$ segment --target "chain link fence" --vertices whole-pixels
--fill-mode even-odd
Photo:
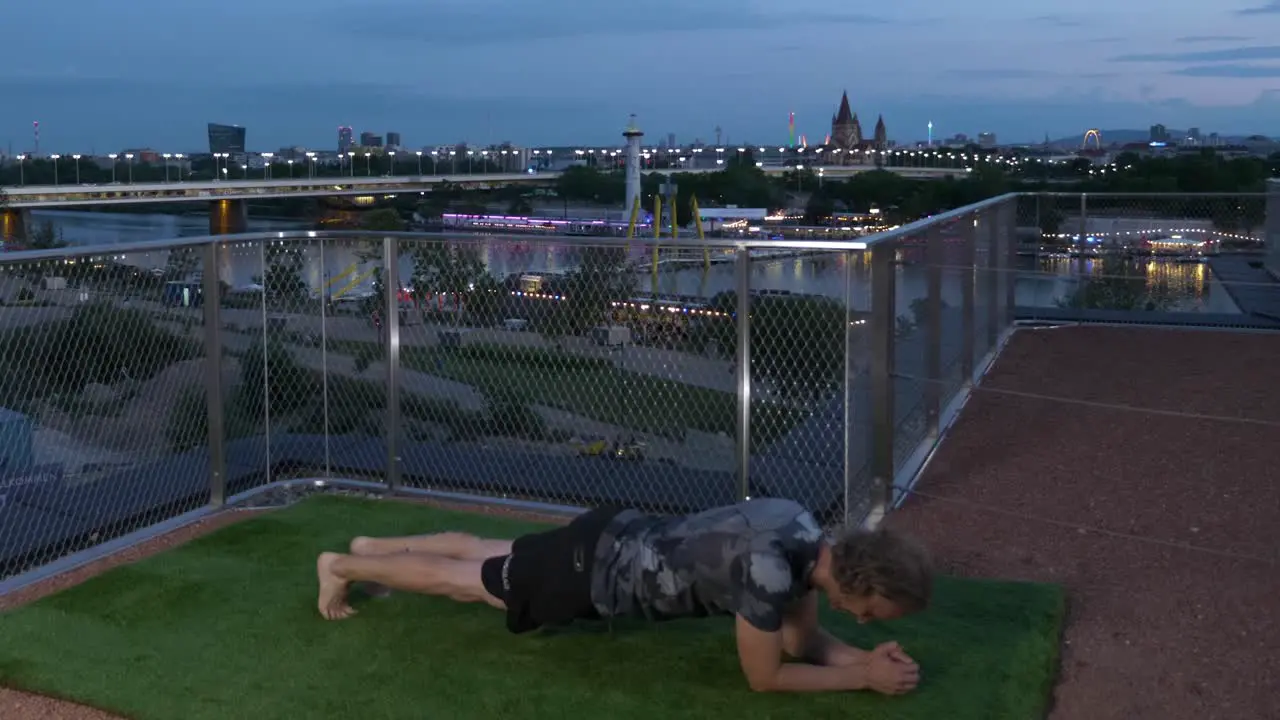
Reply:
[[[0,488],[4,577],[196,508],[219,505],[275,481],[298,477],[371,478],[389,487],[577,505],[618,503],[658,512],[686,512],[760,495],[794,497],[833,523],[863,518],[879,500],[873,489],[935,439],[940,413],[965,385],[1007,320],[998,283],[1008,265],[1002,238],[1012,237],[1011,199],[960,212],[871,244],[796,242],[753,248],[727,241],[574,238],[306,233],[232,236],[214,245],[5,265],[0,277],[5,475]],[[907,378],[944,378],[942,386]]]
[[[1268,299],[1258,293],[1274,293],[1260,260],[1265,246],[1266,193],[1144,194],[1093,194],[1041,193],[1022,196],[1019,203],[1020,259],[1015,266],[1018,279],[1017,301],[1023,316],[1050,319],[1126,314],[1209,315],[1227,323],[1230,318],[1280,306],[1280,298]]]
[[[199,247],[147,252],[84,255],[69,251],[54,259],[14,262],[0,256],[0,579],[208,504],[211,496],[204,395],[209,370],[202,333],[203,263]]]

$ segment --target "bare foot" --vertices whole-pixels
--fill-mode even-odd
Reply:
[[[347,582],[335,574],[332,570],[332,565],[335,560],[340,557],[337,553],[327,552],[320,554],[317,560],[317,575],[319,583],[319,591],[318,608],[321,615],[330,620],[336,620],[348,618],[356,612],[349,604],[346,597]]]

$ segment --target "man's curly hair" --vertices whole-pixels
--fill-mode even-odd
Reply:
[[[895,604],[905,612],[917,612],[927,607],[932,593],[932,563],[925,549],[913,539],[897,531],[882,527],[875,530],[850,529],[839,534],[832,545],[832,574],[842,593],[857,596],[876,594]]]

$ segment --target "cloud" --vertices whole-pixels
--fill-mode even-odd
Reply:
[[[1071,28],[1084,26],[1085,22],[1083,18],[1058,14],[1047,14],[1029,18],[1030,22],[1062,28]]]
[[[853,12],[825,11],[777,13],[757,11],[748,0],[721,0],[692,6],[675,0],[636,0],[626,3],[590,3],[562,8],[563,0],[552,0],[550,4],[520,2],[516,3],[440,4],[435,3],[411,6],[364,6],[360,13],[341,22],[341,28],[362,36],[397,41],[416,40],[429,45],[476,46],[528,41],[623,35],[630,37],[668,33],[682,29],[692,31],[770,29],[800,26],[879,26],[897,22],[887,17]],[[328,29],[334,27],[331,15],[315,18]]]
[[[1247,36],[1225,35],[1192,35],[1176,38],[1173,42],[1187,44],[1211,43],[1220,42],[1244,42],[1253,38]]]
[[[953,77],[979,80],[984,79],[1002,80],[1007,79],[1025,79],[1055,77],[1060,77],[1059,73],[1053,71],[1010,67],[1008,68],[989,68],[955,69],[945,71],[946,75]]]
[[[1235,14],[1245,16],[1273,14],[1280,14],[1280,1],[1274,0],[1263,5],[1251,7],[1239,10]]]
[[[1107,36],[1105,37],[1099,37],[1088,40],[1087,42],[1094,44],[1113,44],[1127,41],[1130,38],[1123,36]],[[1073,39],[1065,42],[1079,42]]]
[[[1170,72],[1169,74],[1190,77],[1215,78],[1280,78],[1280,66],[1232,64],[1224,64],[1220,65],[1200,65],[1181,68]]]
[[[1128,54],[1111,58],[1111,62],[1178,63],[1205,63],[1280,59],[1280,46],[1248,46],[1208,51],[1165,53]]]

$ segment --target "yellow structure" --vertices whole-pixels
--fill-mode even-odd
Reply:
[[[365,272],[355,276],[352,280],[340,289],[332,294],[332,298],[337,299],[351,291],[363,282],[373,276],[377,271],[377,266]]]
[[[637,197],[634,201],[631,210],[626,238],[629,240],[635,237],[635,230],[638,220],[638,216],[640,209],[640,199]],[[629,241],[626,247],[629,254],[630,248]]]
[[[696,196],[692,196],[691,201],[693,220],[695,225],[696,237],[701,241],[705,242],[706,238],[701,223],[700,212]],[[710,248],[704,245],[703,256],[703,262],[704,270],[710,268]]]

